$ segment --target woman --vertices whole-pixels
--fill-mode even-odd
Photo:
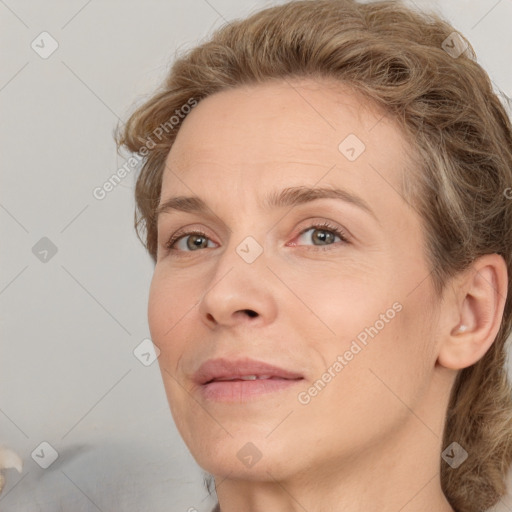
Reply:
[[[506,494],[506,474],[512,460],[511,388],[506,372],[506,340],[512,326],[510,279],[512,253],[512,135],[511,123],[484,70],[475,62],[472,46],[447,23],[434,15],[420,14],[394,1],[360,4],[350,0],[305,0],[270,8],[228,25],[175,62],[163,87],[133,114],[118,136],[118,143],[145,160],[136,187],[138,232],[155,262],[148,313],[151,338],[160,351],[159,363],[170,407],[178,429],[198,464],[213,476],[221,511],[481,511],[497,503]]]

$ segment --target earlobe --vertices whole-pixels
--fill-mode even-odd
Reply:
[[[481,359],[489,349],[494,341],[500,327],[507,294],[508,284],[507,268],[504,259],[496,253],[479,257],[469,269],[459,276],[455,281],[455,289],[450,303],[445,305],[450,314],[445,323],[446,327],[446,334],[442,333],[442,342],[439,348],[438,363],[447,368],[458,370],[471,366]]]

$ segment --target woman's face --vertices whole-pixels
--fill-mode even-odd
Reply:
[[[252,479],[282,478],[321,466],[326,469],[358,455],[396,447],[415,429],[415,443],[432,442],[432,428],[441,431],[432,412],[443,407],[430,386],[436,369],[434,296],[424,251],[422,230],[417,212],[402,198],[401,177],[409,172],[406,146],[397,128],[385,117],[371,111],[363,101],[339,86],[305,79],[288,83],[284,81],[223,91],[201,101],[184,121],[166,163],[161,194],[161,210],[158,220],[158,256],[150,291],[149,322],[152,339],[161,351],[159,362],[170,407],[178,429],[197,462],[211,474]],[[249,365],[249,360],[272,365],[274,369]],[[224,360],[217,366],[200,367],[212,359]],[[250,375],[273,379],[239,380]],[[165,246],[173,234],[176,240],[170,249]],[[172,202],[168,200],[178,197],[195,198]]]

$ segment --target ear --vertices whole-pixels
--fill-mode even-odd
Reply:
[[[449,296],[443,301],[441,314],[440,333],[442,340],[439,349],[438,364],[451,369],[458,370],[471,366],[483,357],[494,341],[500,327],[507,295],[508,285],[507,267],[503,258],[497,254],[489,254],[477,258],[469,268],[454,279]]]

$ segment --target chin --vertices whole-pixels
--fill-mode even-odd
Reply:
[[[268,429],[263,433],[259,432],[252,434],[246,430],[241,432],[233,437],[226,435],[221,441],[217,440],[210,443],[203,438],[202,446],[209,450],[199,454],[197,450],[190,450],[199,465],[211,474],[219,476],[226,476],[230,474],[230,478],[239,478],[247,480],[268,480],[270,476],[284,478],[291,469],[293,455],[297,456],[297,446],[283,442],[283,438],[278,436],[273,440],[268,437]],[[293,439],[291,435],[284,438]],[[305,457],[299,457],[300,461]]]

